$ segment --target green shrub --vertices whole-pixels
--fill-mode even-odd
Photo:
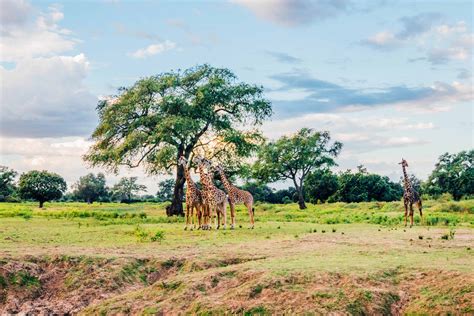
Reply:
[[[152,242],[157,242],[155,241],[161,242],[163,239],[164,241],[165,235],[164,231],[156,231],[154,235],[150,238]]]

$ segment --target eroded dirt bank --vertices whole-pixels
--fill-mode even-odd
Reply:
[[[277,313],[315,313],[396,315],[413,312],[434,314],[439,313],[470,314],[474,311],[474,276],[459,272],[427,271],[405,271],[401,269],[389,269],[365,275],[324,272],[274,274],[264,269],[255,269],[254,264],[265,257],[231,257],[215,260],[195,259],[191,260],[175,257],[160,261],[148,258],[122,258],[112,259],[58,256],[54,257],[29,257],[0,260],[0,314],[28,313],[33,314],[77,314],[81,313],[110,314],[175,314],[179,312],[222,314],[226,312],[258,314]]]

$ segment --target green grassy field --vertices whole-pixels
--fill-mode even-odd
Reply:
[[[0,204],[0,313],[27,312],[68,312],[90,314],[172,314],[179,313],[216,314],[230,313],[249,314],[291,313],[380,314],[473,314],[474,305],[474,200],[460,201],[425,201],[423,224],[416,215],[416,226],[408,229],[403,226],[403,208],[401,202],[309,205],[307,210],[298,210],[295,204],[280,205],[256,204],[256,226],[254,230],[248,229],[248,217],[243,208],[237,208],[237,230],[184,231],[184,218],[165,217],[164,204],[120,204],[46,203],[42,210],[32,203]]]

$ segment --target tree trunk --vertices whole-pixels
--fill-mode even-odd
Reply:
[[[40,200],[39,203],[39,208],[43,208],[44,201]]]
[[[302,209],[307,209],[304,198],[303,189],[302,185],[298,185],[298,184],[295,178],[293,178],[294,185],[298,195],[298,200],[299,208]],[[302,184],[302,181],[300,181],[300,184]]]
[[[166,214],[169,216],[177,215],[178,216],[184,216],[184,212],[182,203],[184,194],[184,185],[185,181],[184,170],[183,166],[179,165],[177,167],[176,179],[175,183],[173,196],[171,205],[167,206],[166,210]]]
[[[305,209],[307,208],[305,204],[303,192],[302,188],[297,188],[298,196],[298,200],[299,208],[301,209]]]

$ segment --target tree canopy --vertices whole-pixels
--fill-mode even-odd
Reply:
[[[5,166],[0,166],[0,202],[8,200],[8,199],[15,191],[15,187],[14,182],[16,175],[17,177],[17,172]]]
[[[361,165],[355,173],[348,170],[340,174],[338,178],[339,184],[339,188],[334,196],[334,200],[351,203],[352,202],[385,201],[392,201],[399,200],[403,194],[403,189],[400,184],[390,181],[388,177],[368,173]]]
[[[33,170],[21,175],[18,186],[19,192],[22,198],[27,199],[33,199],[39,201],[39,207],[42,208],[44,203],[45,202],[61,198],[63,193],[66,191],[67,187],[66,183],[60,175],[46,171],[41,171]]]
[[[184,168],[176,163],[181,155],[188,159],[196,151],[229,164],[249,155],[255,149],[262,138],[258,130],[246,128],[248,126],[257,126],[272,113],[270,102],[264,98],[262,87],[239,82],[231,70],[202,65],[183,71],[174,71],[145,78],[138,81],[130,87],[119,89],[118,94],[98,103],[99,124],[92,135],[94,143],[84,158],[94,166],[104,166],[116,172],[120,166],[135,167],[142,165],[149,174],[164,173],[176,169],[176,178],[171,207],[168,208],[168,215],[184,215],[182,207],[184,179]]]
[[[464,196],[470,196],[474,195],[474,150],[462,151],[456,154],[452,154],[446,153],[440,156],[435,168],[429,177],[426,183],[426,189],[427,193],[436,196],[446,192],[451,194],[457,200]]]
[[[334,158],[339,154],[343,144],[339,142],[330,143],[331,138],[329,132],[317,132],[307,128],[303,128],[294,135],[282,137],[276,141],[267,143],[258,153],[258,157],[254,167],[255,177],[260,180],[273,182],[278,180],[291,179],[298,194],[298,201],[300,209],[306,208],[304,197],[304,181],[307,175],[313,170],[321,168],[325,168],[336,165]]]
[[[158,190],[156,196],[156,200],[159,202],[171,201],[173,196],[173,189],[175,184],[175,180],[173,179],[167,179],[163,181],[161,181],[158,185]]]
[[[85,176],[80,177],[78,181],[74,184],[74,189],[73,193],[78,200],[82,200],[88,203],[92,203],[98,199],[106,197],[107,194],[106,181],[104,174],[98,172],[97,176],[92,173],[90,173]]]
[[[138,179],[137,177],[122,177],[119,182],[112,187],[112,197],[116,200],[127,203],[131,202],[134,196],[140,192],[146,191],[146,185],[141,185],[137,183]]]
[[[316,170],[308,174],[304,184],[305,184],[305,194],[308,200],[312,203],[316,203],[319,201],[323,203],[327,201],[329,197],[336,193],[339,187],[339,183],[337,175],[333,174],[329,169],[323,169],[321,170]]]

